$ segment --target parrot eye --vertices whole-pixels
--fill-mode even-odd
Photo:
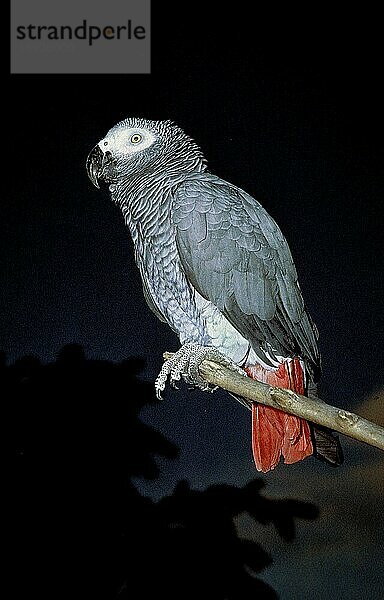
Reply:
[[[142,136],[140,134],[136,133],[131,136],[130,140],[132,144],[137,144],[141,142],[142,140]]]

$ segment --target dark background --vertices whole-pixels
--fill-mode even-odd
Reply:
[[[22,356],[33,355],[43,362],[52,362],[64,345],[77,342],[89,358],[119,363],[130,357],[144,357],[140,378],[152,383],[162,363],[162,351],[178,348],[177,338],[149,312],[144,302],[130,240],[119,210],[111,203],[106,192],[98,192],[87,179],[84,162],[89,151],[114,123],[128,116],[175,120],[203,148],[211,171],[254,194],[277,221],[290,243],[307,306],[319,329],[324,372],[320,395],[330,402],[347,408],[370,407],[383,383],[382,320],[383,237],[382,233],[383,135],[382,51],[375,15],[292,14],[253,14],[245,3],[207,15],[201,2],[183,4],[183,9],[154,6],[152,24],[152,74],[139,76],[12,76],[9,83],[11,93],[10,136],[2,142],[12,170],[2,174],[12,187],[2,200],[0,348],[4,350],[9,365]],[[244,518],[237,526],[245,536],[263,542],[275,561],[263,576],[283,598],[327,598],[336,587],[338,598],[378,598],[381,583],[376,569],[380,554],[382,462],[379,452],[346,441],[346,466],[332,471],[311,459],[291,467],[281,467],[265,477],[271,495],[314,502],[320,509],[320,518],[299,530],[297,542],[284,547],[271,532],[255,531]],[[155,427],[181,449],[177,460],[160,462],[161,477],[154,482],[138,482],[139,490],[155,500],[172,491],[177,481],[186,479],[195,490],[221,482],[242,487],[255,476],[250,450],[250,424],[247,412],[226,396],[168,392],[164,404],[148,403],[140,413],[144,422]],[[51,422],[48,414],[43,429],[50,432]],[[56,379],[50,405],[58,392]],[[127,382],[126,402],[132,395]],[[124,387],[121,379],[120,397],[123,402]],[[299,569],[304,581],[296,580]],[[36,413],[29,416],[36,425]]]

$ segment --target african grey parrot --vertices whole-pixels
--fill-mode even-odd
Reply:
[[[120,207],[134,242],[135,257],[142,279],[145,298],[151,310],[178,334],[182,347],[164,365],[155,383],[158,398],[168,379],[173,384],[182,377],[203,389],[209,388],[198,374],[198,365],[206,357],[234,364],[252,378],[303,394],[314,394],[320,373],[320,361],[317,343],[317,330],[306,311],[289,247],[277,224],[256,200],[244,191],[209,172],[202,152],[196,143],[173,122],[128,118],[115,125],[90,153],[87,160],[88,175],[97,188],[101,179],[108,183],[113,201]],[[256,469],[265,472],[275,468],[282,455],[286,463],[294,463],[312,454],[338,465],[343,458],[339,442],[330,431],[310,424],[304,420],[269,407],[252,403],[252,446]],[[247,400],[236,398],[246,405]]]

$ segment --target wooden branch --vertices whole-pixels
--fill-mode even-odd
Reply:
[[[243,376],[232,370],[210,360],[204,360],[199,367],[200,375],[211,385],[218,386],[230,392],[240,396],[250,401],[266,405],[303,418],[311,422],[328,428],[357,440],[378,448],[384,450],[384,428],[348,411],[330,405],[319,399],[312,399],[289,390],[278,388]],[[165,353],[163,358],[167,359],[171,357],[172,353]]]

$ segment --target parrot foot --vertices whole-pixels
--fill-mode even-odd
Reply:
[[[161,394],[164,390],[168,379],[171,387],[178,389],[177,382],[182,379],[187,383],[204,391],[212,392],[218,388],[208,384],[199,374],[199,367],[203,360],[208,359],[240,372],[245,373],[238,366],[213,347],[202,346],[198,344],[189,343],[183,345],[172,357],[165,361],[159,374],[155,382],[156,395],[158,399],[163,399]]]

